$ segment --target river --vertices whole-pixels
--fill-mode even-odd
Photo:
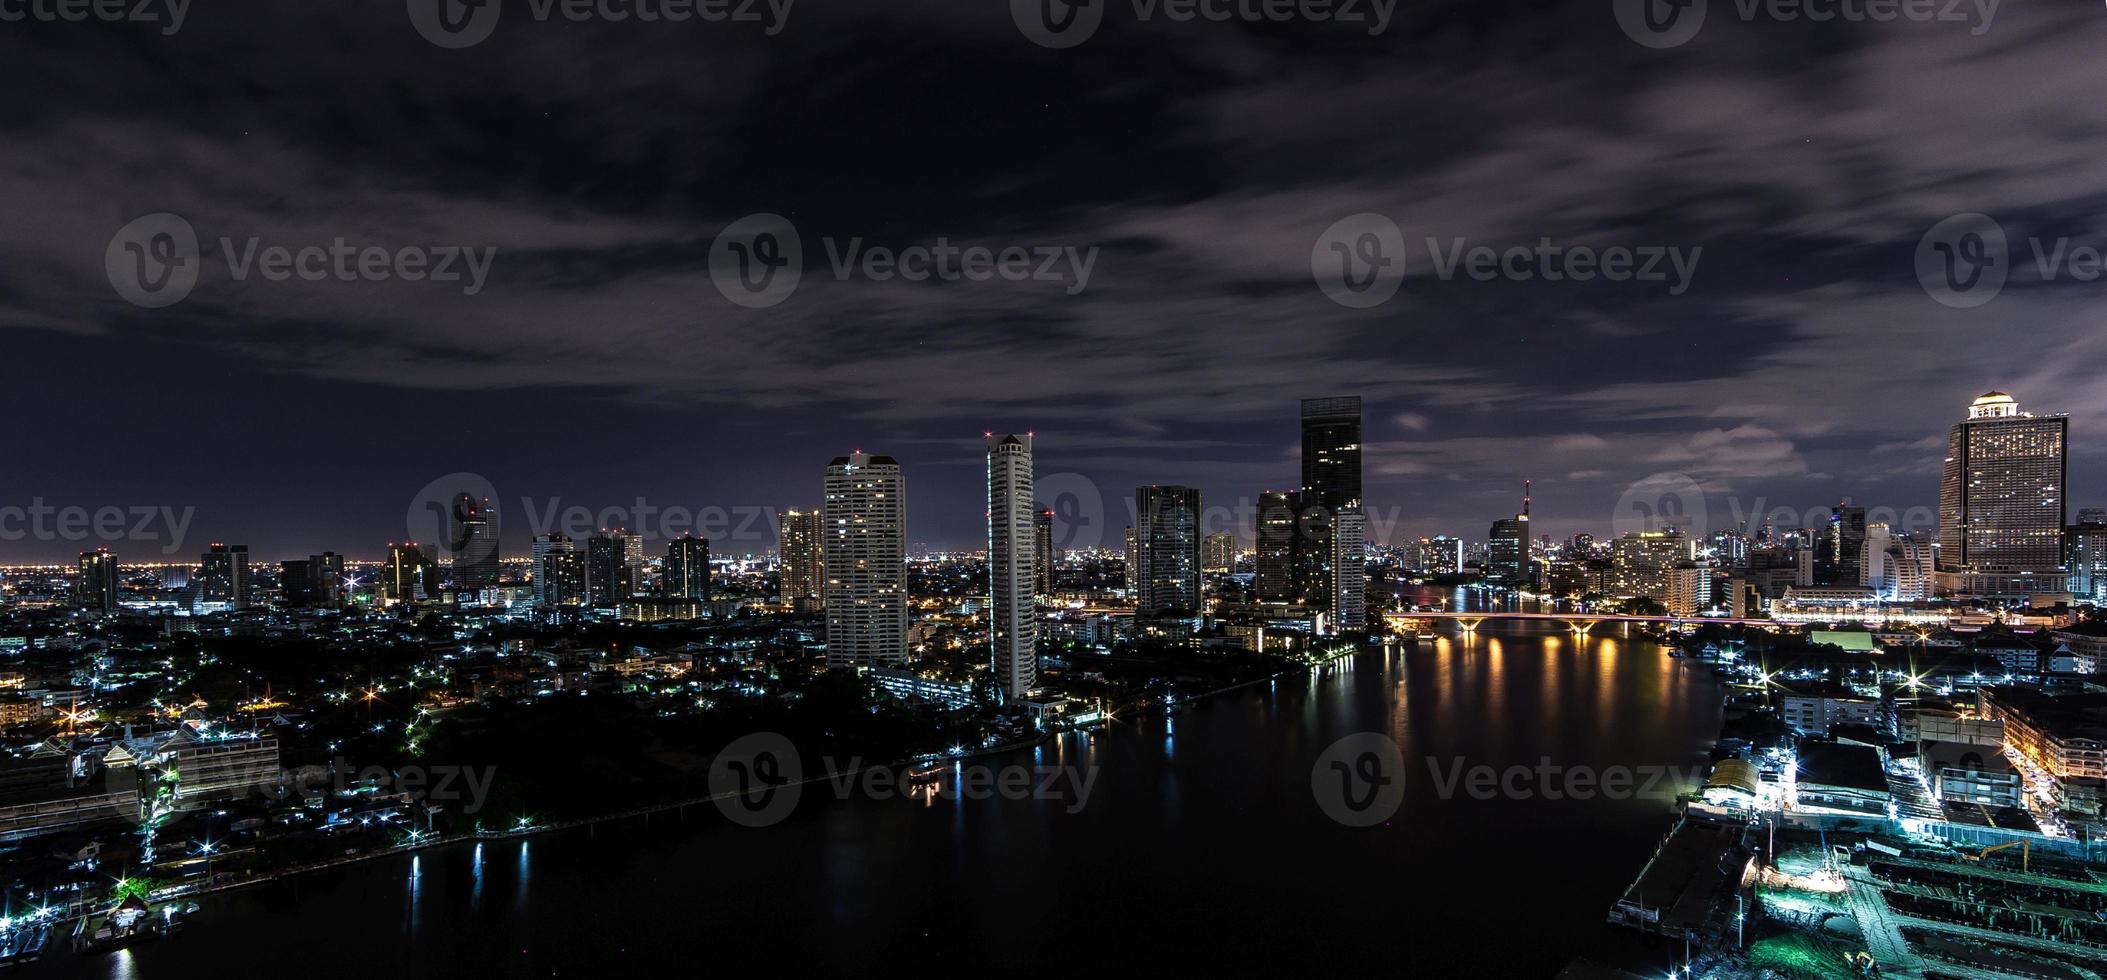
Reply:
[[[1060,800],[875,798],[816,782],[788,820],[759,830],[730,824],[709,808],[519,840],[450,845],[210,898],[182,937],[88,960],[57,949],[30,972],[165,979],[283,969],[306,975],[711,976],[733,971],[991,970],[1002,976],[1126,970],[1284,971],[1393,970],[1408,975],[1550,975],[1576,953],[1663,969],[1675,954],[1611,932],[1602,918],[1672,821],[1666,800],[1574,794],[1573,768],[1636,767],[1635,789],[1652,766],[1686,773],[1702,763],[1719,723],[1719,688],[1701,668],[1642,640],[1613,635],[1577,641],[1550,623],[1513,624],[1350,657],[1318,672],[1220,695],[1170,716],[1118,721],[1097,736],[1070,735],[1009,761],[1094,776],[1080,807],[1072,784]],[[1388,735],[1404,758],[1403,800],[1387,823],[1356,828],[1331,820],[1313,792],[1312,766],[1334,740],[1365,731]],[[1469,792],[1469,771],[1527,767],[1483,800]]]

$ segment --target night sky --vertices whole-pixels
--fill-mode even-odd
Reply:
[[[1111,0],[1093,37],[1060,51],[1027,40],[1003,0],[798,0],[771,37],[767,23],[538,22],[526,0],[510,0],[486,41],[451,51],[421,37],[402,0],[194,4],[173,36],[159,23],[0,22],[1,385],[9,410],[0,506],[195,507],[182,554],[225,539],[270,560],[324,549],[377,558],[428,481],[462,470],[496,487],[512,554],[532,532],[519,504],[747,509],[817,505],[823,465],[855,448],[898,457],[907,469],[911,542],[941,547],[985,538],[982,431],[1036,430],[1042,484],[1097,487],[1116,530],[1138,483],[1190,483],[1223,506],[1296,481],[1300,397],[1364,396],[1367,494],[1378,538],[1448,532],[1480,539],[1534,478],[1539,534],[1610,533],[1633,481],[1678,472],[1701,484],[1713,529],[1759,508],[1805,511],[1845,498],[1897,510],[1934,504],[1946,429],[1983,390],[2012,391],[2025,409],[2072,414],[2071,508],[2107,505],[2107,386],[2101,379],[2106,282],[2039,274],[2030,245],[2107,246],[2107,13],[2098,2],[2010,0],[1989,23],[1784,23],[1719,0],[1689,43],[1656,50],[1628,38],[1609,3],[1402,2],[1380,34],[1363,24],[1174,23]],[[1044,282],[836,281],[823,244],[927,245],[948,242],[1098,249],[1086,289]],[[218,241],[496,249],[486,283],[234,280]],[[1703,249],[1688,283],[1441,279],[1422,242]],[[196,289],[172,307],[141,309],[113,289],[105,254],[128,221],[159,211],[182,215],[205,243]],[[1919,240],[1944,217],[1991,214],[2011,241],[2010,280],[1991,302],[1963,310],[1938,303],[1918,281]],[[711,241],[742,215],[786,215],[804,243],[797,292],[768,309],[735,306],[711,282]],[[1333,303],[1312,279],[1312,251],[1340,218],[1384,213],[1404,232],[1403,286],[1389,302],[1362,310]],[[0,560],[63,559],[98,543],[8,534]],[[766,526],[730,536],[719,553],[767,549]],[[158,558],[160,543],[116,542],[121,557]]]

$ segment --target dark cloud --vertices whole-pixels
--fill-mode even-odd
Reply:
[[[811,505],[824,460],[856,445],[908,461],[917,541],[969,543],[979,535],[974,461],[981,429],[1038,429],[1041,472],[1078,472],[1118,499],[1137,482],[1195,482],[1220,501],[1294,482],[1294,400],[1350,390],[1368,398],[1369,488],[1398,533],[1481,533],[1530,476],[1548,530],[1606,532],[1620,492],[1649,473],[1684,472],[1715,494],[1813,505],[1847,495],[1900,508],[1930,501],[1943,428],[1988,386],[2076,418],[2075,504],[2102,503],[2099,284],[2036,275],[2022,241],[2101,242],[2107,204],[2102,11],[2010,4],[1979,37],[1960,24],[1743,24],[1725,4],[1684,48],[1649,51],[1620,34],[1607,2],[1403,4],[1382,36],[1341,27],[1136,23],[1120,3],[1097,38],[1065,52],[1030,45],[998,4],[798,2],[775,37],[755,25],[536,23],[514,2],[488,42],[451,52],[418,38],[399,2],[200,5],[173,38],[139,25],[13,23],[0,30],[0,77],[19,98],[0,124],[0,335],[15,349],[0,377],[35,414],[18,446],[7,497],[198,505],[200,531],[277,553],[330,546],[360,554],[395,534],[402,501],[434,474],[474,469],[513,493],[580,501]],[[216,254],[220,239],[495,249],[489,283],[474,295],[435,282],[235,282]],[[834,281],[823,242],[905,247],[938,241],[1096,249],[1090,285]],[[1703,249],[1686,293],[1643,283],[1442,280],[1424,242]],[[1942,217],[1967,210],[1996,215],[2016,243],[2012,283],[1988,306],[1956,311],[1930,301],[1911,272],[1916,239]],[[179,306],[141,311],[111,291],[102,264],[112,233],[136,216],[181,213],[207,242],[201,286]],[[713,236],[755,211],[788,215],[806,240],[805,284],[782,306],[748,311],[717,294],[705,263]],[[1371,210],[1395,219],[1409,244],[1404,289],[1371,311],[1333,305],[1311,283],[1310,250],[1335,220]],[[0,555],[57,556],[66,547],[14,541]]]

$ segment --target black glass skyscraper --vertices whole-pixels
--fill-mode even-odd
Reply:
[[[707,539],[691,536],[686,536],[669,542],[663,579],[664,592],[671,596],[704,600],[709,596],[709,547]]]
[[[1361,399],[1357,396],[1302,399],[1301,406],[1302,442],[1302,487],[1305,505],[1321,505],[1334,510],[1360,506],[1362,498],[1361,465]]]

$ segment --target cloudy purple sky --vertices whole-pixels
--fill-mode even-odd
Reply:
[[[1343,392],[1365,397],[1368,501],[1390,534],[1483,534],[1532,477],[1543,531],[1608,533],[1633,481],[1668,471],[1701,484],[1714,528],[1758,507],[1804,510],[1845,498],[1899,509],[1932,504],[1946,427],[1988,387],[2074,417],[2071,507],[2107,505],[2107,385],[2100,381],[2107,281],[2085,281],[2082,257],[2041,274],[2032,251],[2107,246],[2107,12],[2097,3],[2008,2],[1968,22],[1790,23],[1719,0],[1688,44],[1655,50],[1625,36],[1609,1],[1404,3],[1387,25],[1180,23],[1110,0],[1094,37],[1061,51],[1033,44],[996,0],[799,0],[780,24],[538,20],[528,0],[508,0],[486,41],[451,51],[421,38],[402,0],[197,4],[181,24],[0,22],[0,77],[13,95],[0,140],[0,376],[11,410],[0,504],[195,507],[184,547],[243,540],[269,559],[328,548],[364,557],[404,534],[404,508],[434,476],[469,470],[497,486],[515,549],[529,508],[813,506],[826,460],[855,448],[897,455],[909,469],[911,539],[940,547],[982,535],[980,432],[1036,429],[1041,480],[1099,486],[1116,528],[1136,482],[1192,483],[1224,505],[1296,480],[1296,399]],[[458,283],[235,278],[218,241],[495,249],[486,283],[471,296]],[[1098,249],[1086,289],[1052,283],[837,280],[824,244],[899,247],[955,243]],[[1703,250],[1687,283],[1442,278],[1424,243]],[[104,257],[120,227],[155,211],[181,214],[204,242],[197,286],[180,304],[145,310],[113,290]],[[1915,272],[1919,239],[1942,218],[1991,214],[2010,241],[2009,281],[1990,303],[1961,310],[1933,301]],[[712,238],[757,211],[787,215],[805,246],[796,293],[764,310],[729,303],[709,275]],[[1335,221],[1366,211],[1389,216],[1405,239],[1402,288],[1373,309],[1336,305],[1313,282],[1311,252]],[[65,558],[79,544],[11,534],[0,559]]]

